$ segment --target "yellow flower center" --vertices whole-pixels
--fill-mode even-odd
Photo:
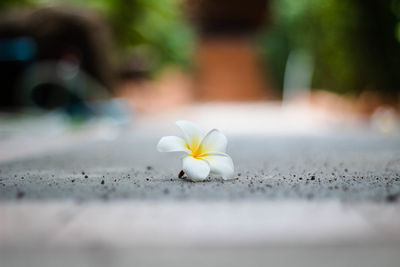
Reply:
[[[203,145],[199,145],[199,142],[193,142],[189,145],[190,144],[186,144],[187,148],[191,151],[191,155],[190,153],[189,155],[196,159],[200,159],[206,156],[207,154],[207,147],[206,149]]]

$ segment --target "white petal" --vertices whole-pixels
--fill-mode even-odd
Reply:
[[[209,163],[211,171],[211,172],[216,174],[221,175],[224,180],[232,179],[233,178],[234,170],[234,165],[232,160],[230,156],[226,154],[222,153],[212,153],[203,158]]]
[[[182,138],[174,136],[167,136],[161,138],[157,146],[158,151],[161,152],[178,152],[176,151],[190,152],[185,141]]]
[[[209,164],[205,161],[200,159],[196,159],[190,156],[187,156],[183,158],[183,170],[187,175],[190,180],[195,181],[202,181],[208,176],[210,172],[210,168]]]
[[[184,132],[185,138],[187,142],[193,151],[194,151],[199,147],[200,143],[204,136],[204,134],[194,123],[187,121],[181,120],[176,122],[176,123],[180,129]]]
[[[213,129],[207,134],[201,142],[200,147],[200,151],[203,153],[220,152],[225,153],[227,144],[227,138],[217,129]]]

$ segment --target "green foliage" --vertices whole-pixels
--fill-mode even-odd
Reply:
[[[32,0],[1,0],[0,3],[0,10],[11,7],[18,5],[25,5],[32,4]]]
[[[117,42],[118,54],[122,58],[128,53],[138,47],[142,48],[145,47],[155,61],[154,67],[157,69],[167,64],[179,64],[184,66],[188,65],[191,51],[193,36],[191,29],[185,21],[181,11],[182,0],[170,0],[166,1],[152,0],[89,0],[85,4],[94,9],[101,11],[108,19],[110,23]],[[78,3],[82,3],[78,0],[73,0]]]
[[[272,24],[267,26],[260,39],[260,43],[272,71],[278,79],[278,85],[282,85],[284,68],[281,63],[286,61],[289,53],[294,50],[307,50],[313,57],[315,67],[313,75],[313,88],[322,88],[342,93],[356,94],[365,89],[379,90],[389,94],[395,92],[400,85],[400,75],[396,75],[400,67],[399,27],[400,9],[399,0],[384,0],[380,1],[368,0],[363,1],[351,0],[326,0],[322,1],[312,0],[274,0],[272,4]]]

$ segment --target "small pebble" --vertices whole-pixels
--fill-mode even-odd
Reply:
[[[17,199],[20,199],[24,197],[25,193],[21,191],[20,190],[17,194]]]
[[[391,203],[392,202],[396,202],[398,197],[398,194],[391,194],[393,195],[389,195],[386,197],[386,201]]]

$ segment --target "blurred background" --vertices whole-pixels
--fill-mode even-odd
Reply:
[[[242,1],[174,0],[163,1],[151,0],[90,0],[86,1],[30,0],[3,0],[0,4],[0,108],[4,111],[20,111],[27,108],[42,110],[61,110],[76,119],[83,120],[99,110],[90,106],[91,101],[102,101],[117,97],[125,100],[129,108],[137,112],[157,112],[200,101],[265,101],[284,102],[301,101],[330,112],[370,117],[381,106],[397,114],[399,103],[398,90],[400,83],[400,0],[367,1],[351,0],[338,1],[252,0],[244,5]]]

